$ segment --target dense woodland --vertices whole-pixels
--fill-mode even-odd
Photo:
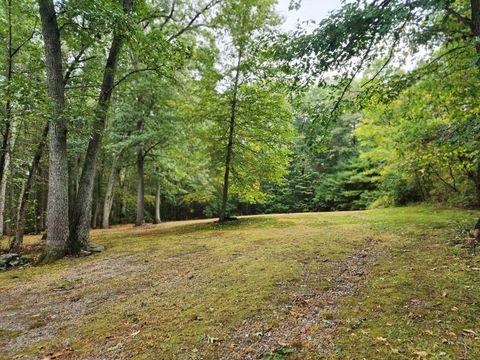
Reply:
[[[128,223],[139,225],[164,221],[219,216],[221,224],[236,215],[361,209],[402,205],[414,202],[431,202],[471,208],[480,206],[480,100],[480,0],[358,0],[347,2],[308,32],[301,26],[286,34],[274,0],[37,0],[2,0],[0,4],[1,74],[0,235],[10,237],[10,251],[20,252],[24,233],[45,233],[46,243],[41,261],[46,262],[90,249],[89,229]]]

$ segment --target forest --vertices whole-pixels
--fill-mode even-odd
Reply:
[[[0,5],[0,239],[0,358],[144,358],[193,359],[442,358],[471,359],[480,358],[479,287],[480,260],[476,252],[480,234],[480,0],[342,0],[335,10],[287,29],[276,0],[1,0]],[[306,5],[300,0],[290,0],[289,11],[294,13]],[[380,308],[379,323],[371,320]]]

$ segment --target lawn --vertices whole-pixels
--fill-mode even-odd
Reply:
[[[246,217],[223,226],[205,220],[167,223],[136,228],[125,226],[93,231],[93,241],[107,247],[105,252],[87,257],[66,259],[52,265],[0,272],[0,358],[18,358],[195,359],[416,359],[480,359],[480,258],[456,243],[464,230],[473,224],[478,212],[422,206],[402,208],[348,212],[277,215]],[[39,242],[37,237],[27,237],[28,244]]]

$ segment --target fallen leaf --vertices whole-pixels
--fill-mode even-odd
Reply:
[[[414,355],[416,355],[421,358],[426,358],[428,357],[428,353],[424,351],[416,351],[415,350]]]
[[[475,336],[477,335],[476,332],[470,329],[462,329],[463,334],[466,335],[471,335]]]

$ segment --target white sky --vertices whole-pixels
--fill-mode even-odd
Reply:
[[[278,0],[278,4],[277,8],[282,16],[286,18],[286,20],[283,26],[286,30],[290,30],[294,29],[298,21],[314,20],[318,22],[320,20],[324,18],[333,10],[340,8],[341,4],[341,0],[302,0],[302,7],[297,11],[289,11],[288,8],[291,0]]]

